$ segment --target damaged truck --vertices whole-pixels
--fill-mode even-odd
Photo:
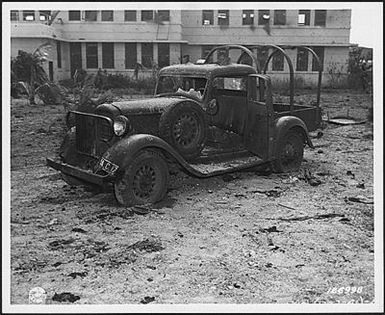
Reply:
[[[322,68],[318,57],[311,48],[303,47],[312,53],[319,66],[319,78],[316,103],[306,105],[294,103],[294,72],[292,63],[284,48],[273,45],[266,45],[273,49],[263,66],[252,51],[257,46],[248,48],[240,45],[226,45],[213,48],[201,64],[174,65],[162,68],[159,72],[154,95],[150,98],[100,104],[93,113],[70,111],[67,116],[68,131],[61,147],[60,156],[47,159],[47,165],[61,172],[64,180],[71,185],[94,185],[102,187],[112,187],[117,201],[124,206],[158,202],[167,195],[170,167],[176,167],[188,174],[200,178],[205,178],[255,167],[262,164],[268,165],[276,172],[289,172],[299,170],[302,161],[305,146],[314,147],[308,133],[319,128],[321,122],[320,95]],[[283,53],[290,71],[290,90],[289,103],[273,103],[271,78],[266,73],[267,65],[276,53]],[[239,51],[236,62],[224,62],[214,61],[220,52],[228,56],[235,56],[234,50]]]

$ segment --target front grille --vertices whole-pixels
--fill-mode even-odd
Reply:
[[[72,112],[75,114],[76,132],[76,145],[78,152],[95,157],[99,157],[106,150],[108,146],[107,142],[113,137],[112,120],[107,117],[93,114],[77,112]]]

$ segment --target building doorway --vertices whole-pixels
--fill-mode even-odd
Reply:
[[[54,80],[54,76],[53,63],[52,61],[49,61],[49,78],[51,82]]]
[[[81,47],[81,43],[70,43],[70,61],[71,75],[71,79],[74,75],[76,70],[82,68],[82,60]]]

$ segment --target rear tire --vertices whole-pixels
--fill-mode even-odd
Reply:
[[[151,150],[142,150],[135,157],[121,176],[114,182],[114,194],[116,199],[121,205],[130,206],[137,204],[154,203],[163,199],[166,195],[169,178],[168,166],[162,154],[159,152]]]
[[[190,160],[199,156],[205,144],[207,136],[207,124],[205,118],[205,114],[202,108],[198,104],[191,102],[183,102],[174,105],[166,109],[166,110],[161,116],[159,126],[160,136],[177,150],[185,159]]]
[[[301,134],[293,130],[289,130],[278,142],[277,150],[276,155],[276,160],[273,161],[273,167],[274,171],[279,173],[284,172],[289,172],[298,171],[301,165],[303,159],[304,149],[304,142],[303,138]]]

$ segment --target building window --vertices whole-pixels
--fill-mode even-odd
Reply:
[[[297,51],[297,59],[296,70],[299,71],[308,71],[308,52],[307,50],[302,48],[298,48]]]
[[[218,10],[218,25],[229,25],[229,10]]]
[[[318,56],[320,60],[321,68],[322,69],[323,69],[324,59],[324,47],[311,47]],[[313,55],[312,57],[312,71],[319,71],[318,64],[315,57]]]
[[[85,20],[88,21],[97,21],[97,11],[85,11]]]
[[[258,47],[257,50],[257,60],[259,64],[261,70],[263,70],[269,54],[269,48],[267,47]]]
[[[272,62],[272,70],[275,71],[283,71],[284,69],[284,54],[283,56],[282,52],[278,51],[273,55]]]
[[[125,68],[128,69],[134,69],[137,63],[137,44],[135,43],[125,43]]]
[[[242,17],[242,25],[253,25],[254,23],[254,10],[243,10]]]
[[[39,11],[39,20],[42,21],[47,21],[51,20],[51,11],[45,10],[43,11]]]
[[[19,19],[19,11],[13,10],[11,10],[10,15],[11,21],[18,21]]]
[[[101,20],[104,21],[113,21],[113,10],[104,10],[106,11],[101,11]]]
[[[69,11],[69,21],[80,21],[81,17],[81,11]]]
[[[153,44],[151,43],[143,43],[141,44],[142,52],[142,57],[141,55],[142,64],[144,67],[151,68],[153,64]]]
[[[35,19],[35,15],[34,11],[23,11],[23,20],[26,21],[34,21]]]
[[[298,25],[310,25],[310,10],[299,10],[298,17]]]
[[[61,68],[61,58],[62,60],[61,53],[61,42],[59,41],[56,42],[57,54],[57,67],[60,68]]]
[[[202,25],[213,25],[214,21],[214,11],[212,10],[203,10],[202,13]]]
[[[158,10],[157,13],[157,17],[159,21],[170,21],[170,10]]]
[[[170,64],[170,47],[168,43],[159,43],[158,46],[158,63],[159,67],[163,67],[171,65]]]
[[[258,25],[265,25],[269,23],[270,17],[270,11],[268,10],[259,10],[258,13]]]
[[[125,17],[125,21],[136,21],[136,11],[134,10],[126,10],[124,11]]]
[[[274,25],[285,25],[286,23],[286,10],[274,10]]]
[[[317,26],[325,26],[326,24],[326,10],[315,10],[315,16],[314,25]]]
[[[90,69],[97,68],[98,68],[98,44],[96,43],[86,43],[86,67]]]
[[[153,20],[153,11],[151,10],[142,10],[141,13],[141,21],[149,21]]]
[[[114,67],[114,43],[102,43],[102,62],[103,68],[108,68],[113,69]]]

